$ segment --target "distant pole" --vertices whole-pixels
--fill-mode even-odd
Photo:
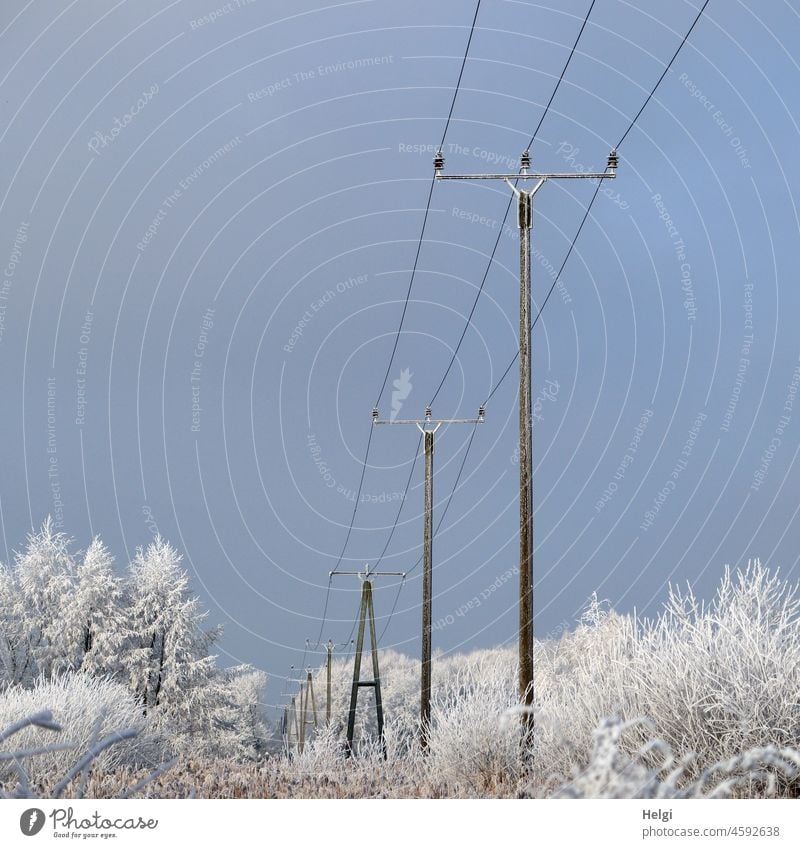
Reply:
[[[430,710],[432,686],[432,582],[433,560],[433,462],[435,433],[442,424],[476,424],[484,422],[484,408],[480,407],[477,419],[432,419],[432,410],[427,406],[424,419],[381,420],[377,409],[373,409],[373,424],[402,425],[413,424],[423,433],[425,462],[424,473],[424,492],[422,616],[420,705],[421,743],[423,748],[427,748],[430,725]]]
[[[292,727],[292,719],[294,724],[294,744],[296,749],[299,745],[300,734],[297,711],[296,697],[292,696],[291,701],[289,725],[287,735],[287,744],[290,752],[292,745],[291,731]]]
[[[530,154],[527,150],[522,153],[520,172],[515,174],[444,175],[444,155],[440,149],[434,160],[435,178],[441,180],[455,179],[462,180],[501,179],[510,186],[517,198],[520,245],[520,313],[519,346],[520,383],[519,436],[519,507],[520,511],[519,622],[519,702],[529,707],[533,707],[533,487],[531,399],[532,391],[531,358],[531,246],[530,233],[532,226],[532,198],[547,181],[557,179],[615,179],[618,162],[616,151],[612,150],[604,173],[530,173]],[[532,190],[520,190],[516,185],[517,180],[537,180]],[[532,716],[529,712],[525,717],[526,727],[532,727]]]
[[[310,697],[313,713],[313,723],[316,730],[318,725],[318,721],[312,674],[311,670],[307,669],[306,698],[306,707],[307,709],[309,696]]]
[[[333,642],[329,640],[326,646],[327,656],[326,664],[327,686],[326,715],[326,724],[330,725],[331,717],[331,703],[332,681],[332,654],[334,646]]]
[[[307,704],[307,699],[304,690],[304,685],[301,683],[299,692],[300,698],[300,727],[299,736],[298,751],[301,755],[304,749],[305,739],[306,714]]]

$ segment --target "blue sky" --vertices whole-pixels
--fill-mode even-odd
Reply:
[[[388,366],[417,248],[436,146],[442,136],[474,9],[473,3],[309,2],[101,2],[90,4],[6,3],[0,13],[2,189],[0,262],[1,558],[6,561],[49,513],[84,547],[99,533],[122,564],[158,531],[179,547],[213,621],[225,623],[222,661],[255,663],[278,679],[317,639],[330,571],[339,559],[351,519],[375,402]],[[795,578],[800,431],[797,261],[798,9],[795,3],[712,2],[621,149],[618,179],[600,195],[534,334],[536,631],[542,638],[570,625],[593,590],[622,611],[656,612],[669,582],[688,582],[709,597],[724,567],[758,556]],[[516,370],[489,402],[435,545],[435,647],[450,652],[516,640]],[[483,0],[444,148],[449,172],[513,169],[549,98],[590,3]],[[697,13],[693,3],[598,1],[536,141],[533,165],[542,171],[601,169]],[[439,384],[479,287],[509,197],[502,183],[437,183],[404,324],[380,406],[389,415],[394,380],[403,382],[402,416],[419,417]],[[473,417],[517,349],[517,245],[511,218],[454,366],[433,406],[436,417]],[[354,525],[340,568],[357,568],[380,557],[398,512],[419,438],[413,428],[382,428],[374,432]],[[594,189],[586,180],[546,184],[535,200],[533,298],[540,303],[566,253]],[[380,630],[397,602],[381,644],[418,652],[420,568],[405,581],[382,580],[375,597]],[[381,566],[407,572],[420,558],[422,493],[419,461]],[[471,431],[451,426],[436,439],[436,521],[450,497]],[[341,578],[330,593],[322,640],[345,641],[356,610],[358,582]]]

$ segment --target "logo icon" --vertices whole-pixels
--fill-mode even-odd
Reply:
[[[392,410],[390,416],[390,420],[394,421],[399,413],[403,405],[403,401],[407,399],[413,387],[410,379],[413,375],[409,369],[403,369],[400,373],[399,379],[393,381],[394,390],[392,393]]]
[[[42,829],[45,823],[45,814],[41,809],[35,808],[30,808],[21,815],[20,822],[20,826],[22,833],[28,836],[32,836],[38,834]]]

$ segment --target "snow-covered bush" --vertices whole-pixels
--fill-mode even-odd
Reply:
[[[744,790],[747,796],[752,796],[755,788],[763,795],[774,796],[780,779],[785,784],[795,781],[800,773],[800,754],[797,750],[773,745],[750,749],[730,758],[709,765],[698,774],[692,767],[693,757],[687,754],[677,761],[669,746],[659,740],[651,740],[632,756],[621,749],[620,740],[634,725],[616,718],[604,721],[593,733],[593,748],[588,765],[574,776],[573,780],[558,787],[551,797],[588,798],[637,798],[648,799],[681,798],[727,798]]]
[[[122,741],[102,752],[97,759],[97,767],[103,770],[113,770],[122,766],[141,768],[157,766],[165,757],[165,744],[149,732],[141,710],[130,693],[120,684],[82,674],[66,674],[47,680],[40,679],[29,689],[17,686],[7,688],[0,696],[0,731],[25,717],[49,710],[62,731],[54,741],[52,730],[31,724],[14,735],[13,751],[27,751],[45,748],[55,743],[64,747],[24,758],[22,763],[33,786],[44,787],[54,784],[81,755],[115,730],[123,728],[137,732],[136,737]],[[8,783],[15,774],[15,761],[0,759],[0,783]]]
[[[514,785],[521,775],[524,765],[520,741],[520,721],[507,713],[517,702],[514,664],[503,651],[481,651],[469,654],[467,663],[451,657],[443,666],[440,684],[432,701],[431,728],[427,755],[423,760],[429,780],[448,784],[478,795],[486,794],[499,784]]]
[[[592,732],[607,717],[615,715],[630,723],[644,717],[652,723],[659,738],[679,756],[696,754],[685,775],[689,778],[716,762],[728,760],[751,748],[800,747],[800,610],[798,587],[782,580],[755,560],[736,574],[726,570],[715,598],[705,605],[688,592],[670,591],[664,610],[655,620],[638,620],[593,606],[590,616],[574,631],[564,635],[556,645],[536,646],[536,768],[541,780],[556,774],[566,778],[574,767],[584,764],[590,756]],[[631,754],[648,741],[648,729],[636,723],[619,743]]]

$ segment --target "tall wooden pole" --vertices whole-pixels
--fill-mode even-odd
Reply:
[[[520,527],[519,614],[519,700],[527,706],[533,705],[533,514],[532,423],[531,314],[530,239],[532,223],[531,192],[518,190],[518,221],[520,241],[520,304],[519,355],[520,364],[519,407],[519,501]]]
[[[332,684],[332,659],[333,643],[329,640],[326,646],[327,655],[326,664],[327,689],[326,712],[326,723],[330,725],[331,717],[331,706]]]
[[[423,748],[427,747],[430,724],[431,697],[432,645],[432,607],[433,529],[433,460],[435,431],[425,429],[424,434],[425,466],[424,475],[423,579],[421,668],[421,698],[420,702],[421,742]]]

